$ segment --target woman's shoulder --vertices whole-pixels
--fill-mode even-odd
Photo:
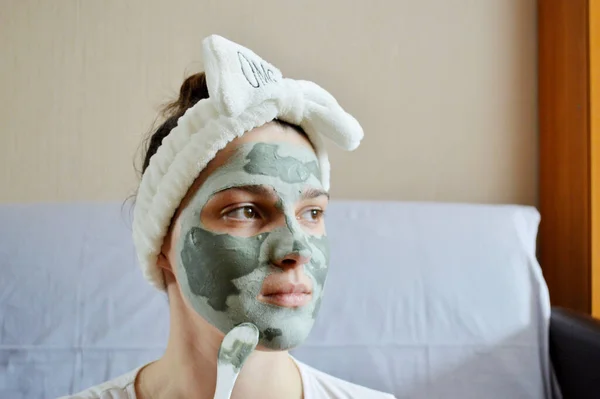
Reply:
[[[141,367],[140,367],[114,379],[95,386],[73,395],[64,396],[57,399],[136,399],[135,390],[135,381]]]
[[[305,395],[305,399],[392,399],[396,399],[393,395],[351,383],[325,373],[294,359],[300,371],[302,377]]]

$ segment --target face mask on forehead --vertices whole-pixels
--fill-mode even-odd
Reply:
[[[224,333],[243,322],[250,322],[256,325],[260,332],[260,344],[267,348],[278,350],[288,349],[298,345],[306,338],[312,327],[319,308],[328,269],[328,243],[326,235],[316,236],[306,231],[296,217],[296,207],[306,189],[323,190],[317,158],[310,149],[287,143],[258,143],[241,145],[226,163],[211,174],[194,195],[191,201],[181,214],[181,230],[177,247],[179,257],[175,269],[184,295],[196,312]],[[272,229],[250,237],[242,237],[209,231],[201,222],[201,212],[205,205],[216,193],[231,188],[244,186],[263,186],[273,189],[277,199],[276,209],[284,215],[285,223]],[[294,267],[300,267],[312,283],[312,296],[309,302],[301,307],[282,307],[262,302],[258,298],[266,278],[271,274],[285,272],[275,262],[291,254],[306,261]]]

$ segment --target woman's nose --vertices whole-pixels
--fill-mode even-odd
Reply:
[[[312,252],[306,238],[299,227],[295,225],[294,220],[286,218],[286,224],[277,230],[272,232],[270,236],[271,242],[268,244],[271,246],[270,253],[271,263],[276,267],[286,270],[302,266],[310,262],[311,258]]]
[[[300,250],[293,250],[289,252],[283,256],[275,259],[273,263],[275,266],[283,270],[291,269],[302,266],[310,262],[311,256],[309,249],[302,249]]]

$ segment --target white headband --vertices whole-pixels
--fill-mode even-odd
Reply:
[[[276,118],[301,127],[306,133],[315,148],[320,164],[323,186],[328,191],[330,168],[322,137],[326,137],[345,150],[355,150],[363,137],[362,127],[352,116],[345,112],[328,92],[312,82],[284,78],[279,70],[246,48],[214,34],[203,41],[203,57],[209,98],[201,100],[189,109],[178,120],[177,125],[165,138],[143,174],[135,204],[133,224],[133,238],[141,268],[151,284],[161,290],[165,289],[163,275],[156,262],[172,217],[195,179],[217,152],[237,137]]]

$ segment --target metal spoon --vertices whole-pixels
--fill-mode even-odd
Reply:
[[[226,334],[218,352],[217,373],[217,379],[214,399],[230,399],[235,382],[243,365],[249,356],[257,346],[259,339],[259,332],[257,327],[251,323],[243,323],[233,328],[228,334]]]

